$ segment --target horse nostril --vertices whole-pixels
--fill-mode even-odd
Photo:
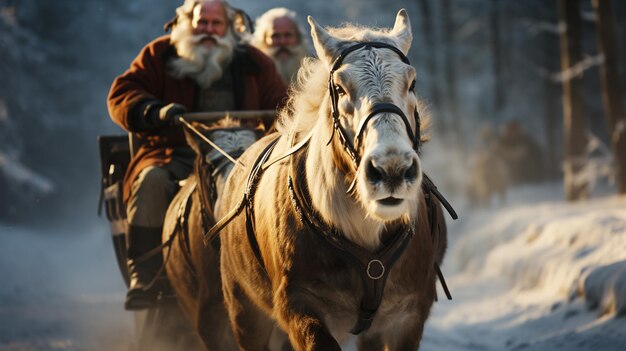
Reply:
[[[379,182],[383,179],[383,175],[381,171],[375,167],[372,161],[371,160],[367,163],[366,172],[366,176],[369,181],[374,182]]]
[[[410,167],[406,170],[404,175],[406,180],[410,180],[410,181],[414,180],[417,176],[417,173],[418,169],[416,160],[413,160],[413,161]]]

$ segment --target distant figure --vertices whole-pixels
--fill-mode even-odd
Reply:
[[[518,121],[513,120],[508,122],[503,126],[497,139],[497,149],[502,159],[506,162],[510,177],[510,184],[521,184],[537,182],[544,179],[546,171],[544,161],[544,155],[538,143],[526,132]]]
[[[498,145],[496,136],[491,126],[484,126],[481,132],[481,145],[474,156],[472,157],[466,189],[467,198],[472,206],[481,207],[489,207],[494,196],[498,199],[501,204],[505,202],[508,184],[509,173],[507,164],[502,158],[498,150]]]
[[[302,59],[308,55],[308,48],[304,39],[305,37],[303,31],[298,25],[296,19],[296,13],[288,9],[282,7],[280,8],[272,8],[256,19],[256,28],[251,44],[259,49],[272,58],[276,65],[277,69],[287,85],[293,80],[300,66]]]

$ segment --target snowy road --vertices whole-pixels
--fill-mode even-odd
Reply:
[[[421,350],[430,351],[438,350],[455,351],[480,350],[486,351],[517,350],[547,351],[554,350],[601,350],[614,351],[623,350],[626,343],[626,318],[616,318],[609,316],[598,318],[597,311],[590,311],[581,300],[568,303],[556,298],[550,299],[541,293],[511,291],[506,284],[498,285],[493,279],[481,280],[468,279],[464,277],[452,279],[448,282],[455,288],[454,302],[443,301],[436,304],[425,332]]]
[[[451,226],[451,245],[443,270],[454,297],[453,301],[442,300],[436,303],[426,328],[421,349],[426,351],[575,350],[624,350],[626,343],[626,318],[615,318],[615,309],[623,308],[623,298],[616,298],[612,308],[605,296],[597,301],[598,308],[587,308],[594,300],[589,290],[585,298],[566,289],[577,282],[575,272],[616,262],[622,269],[626,258],[626,199],[607,198],[586,204],[570,206],[541,199],[534,205],[513,204],[503,210],[463,213],[465,220]],[[0,351],[17,350],[130,350],[133,320],[131,315],[122,309],[124,290],[114,259],[106,223],[99,223],[90,228],[83,228],[82,235],[36,231],[0,226]],[[578,241],[566,236],[576,234],[577,229],[583,234]],[[590,230],[585,223],[592,223],[595,229],[601,222],[603,230]],[[563,245],[553,237],[565,240]]]
[[[110,238],[104,223],[92,228],[86,228],[78,234],[57,231],[51,232],[44,230],[27,230],[0,225],[0,305],[0,351],[92,350],[96,351],[115,350],[128,351],[132,334],[132,317],[122,309],[123,283],[116,268]]]

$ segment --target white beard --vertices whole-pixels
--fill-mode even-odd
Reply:
[[[193,35],[190,29],[183,25],[178,25],[173,28],[171,38],[171,42],[175,47],[179,57],[174,59],[169,63],[170,73],[177,78],[192,78],[201,88],[208,88],[214,82],[221,78],[225,67],[230,63],[236,43],[236,39],[229,29],[225,37],[201,35]],[[214,41],[213,47],[208,48],[202,44],[202,40],[212,40]]]
[[[286,83],[289,84],[295,77],[295,75],[301,64],[303,58],[307,56],[308,52],[306,45],[300,44],[293,47],[269,47],[264,45],[258,48],[271,58],[274,62],[278,72]],[[289,52],[289,58],[282,60],[278,59],[278,54],[280,50],[285,50]]]

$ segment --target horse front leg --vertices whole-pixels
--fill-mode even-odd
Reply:
[[[223,284],[224,299],[227,310],[233,335],[241,351],[263,351],[267,350],[274,327],[275,323],[263,314],[246,295],[237,283],[228,279],[224,279]]]
[[[289,339],[293,348],[297,351],[342,351],[340,346],[323,323],[320,318],[310,313],[301,313],[293,313],[287,317],[283,317],[284,320],[287,320]]]
[[[421,340],[423,332],[423,325],[422,325],[415,328],[410,332],[393,339],[386,342],[386,350],[407,351],[414,351],[418,350]],[[358,350],[361,351],[361,349]]]
[[[219,296],[212,296],[204,291],[208,288],[201,287],[199,293],[199,304],[197,319],[197,324],[196,328],[204,343],[205,350],[210,351],[220,351],[237,350],[237,348],[230,327],[228,316],[226,311],[221,293],[221,288]]]
[[[381,335],[371,335],[365,334],[360,336],[357,340],[357,349],[360,351],[383,351],[385,348],[385,346],[380,336]]]
[[[415,315],[411,318],[405,319],[402,325],[398,325],[384,333],[382,336],[383,341],[386,347],[385,350],[404,351],[414,351],[418,350],[422,338],[425,322],[428,315],[429,306],[421,306],[421,313]],[[369,348],[365,348],[362,350],[370,350]],[[362,351],[360,347],[358,351]]]
[[[311,301],[305,296],[311,296],[305,293],[303,294],[304,298],[299,298],[296,296],[290,296],[281,288],[278,293],[279,298],[275,298],[275,310],[278,312],[279,322],[287,332],[292,346],[297,351],[341,351],[341,347],[331,334],[321,317],[317,313],[311,306],[318,306],[319,304],[311,304]]]

